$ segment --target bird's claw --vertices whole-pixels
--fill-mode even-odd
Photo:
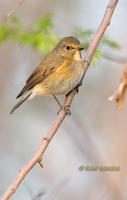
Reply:
[[[66,115],[70,116],[71,114],[70,107],[71,106],[67,105],[62,106],[62,104],[58,112],[57,111],[57,116],[59,114],[61,110],[64,110],[66,114]]]
[[[44,163],[43,163],[42,159],[38,161],[39,164],[42,169],[44,167]]]
[[[79,87],[76,87],[76,91],[78,95],[79,89]]]
[[[83,86],[82,85],[82,82],[80,82],[76,87],[76,89],[75,87],[77,94],[79,91],[79,87]]]

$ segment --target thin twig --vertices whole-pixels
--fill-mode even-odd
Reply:
[[[19,0],[15,7],[7,14],[8,15],[4,17],[3,20],[5,23],[8,19],[9,18],[16,12],[16,11],[24,2],[26,0]]]
[[[108,98],[109,101],[111,101],[115,100],[117,108],[120,109],[123,107],[125,99],[125,97],[127,90],[127,65],[126,63],[125,67],[121,80],[117,90],[113,95]]]
[[[22,5],[25,0],[19,0],[18,4],[14,7],[16,8],[14,8],[9,12],[7,16],[9,17],[13,15],[16,10]]]
[[[40,146],[35,154],[31,160],[22,168],[17,177],[7,190],[3,195],[1,198],[1,200],[8,200],[18,188],[21,183],[26,176],[35,165],[39,162],[40,162],[45,151],[53,137],[56,133],[67,114],[68,113],[64,110],[61,110],[58,116],[52,125],[52,126],[47,135],[46,138],[44,138]],[[118,0],[110,0],[105,12],[105,14],[101,23],[96,33],[90,43],[84,62],[84,68],[85,66],[84,74],[82,78],[82,81],[85,75],[91,61],[97,47],[105,31],[110,23],[112,15],[116,6],[118,2]],[[71,105],[73,99],[77,91],[75,88],[65,99],[64,106]]]

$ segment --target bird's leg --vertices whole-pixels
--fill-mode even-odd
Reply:
[[[79,91],[79,87],[83,85],[82,84],[81,82],[73,89],[76,89],[77,94]],[[71,90],[70,92],[66,94],[66,97],[73,91]]]
[[[77,85],[75,89],[76,89],[78,94],[79,91],[79,87],[83,86],[82,85],[82,81],[80,81],[78,85]]]
[[[57,113],[58,115],[61,110],[65,110],[66,113],[69,117],[71,114],[71,112],[69,108],[71,107],[67,105],[62,105],[59,101],[55,95],[53,95],[53,96],[57,103],[60,107],[59,111]]]
[[[38,163],[42,169],[44,166],[44,164],[42,160],[39,160]]]
[[[62,107],[61,103],[59,101],[55,95],[53,95],[54,98],[59,106]]]

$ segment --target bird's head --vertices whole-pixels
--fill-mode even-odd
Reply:
[[[56,48],[59,54],[63,57],[69,59],[77,59],[78,61],[78,56],[81,60],[80,55],[80,51],[84,49],[85,48],[82,48],[79,40],[72,36],[68,36],[70,37],[65,37],[62,39],[60,41],[57,45]]]

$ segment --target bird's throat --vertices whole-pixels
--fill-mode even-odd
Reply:
[[[81,53],[78,51],[76,51],[73,57],[75,61],[81,61]]]

